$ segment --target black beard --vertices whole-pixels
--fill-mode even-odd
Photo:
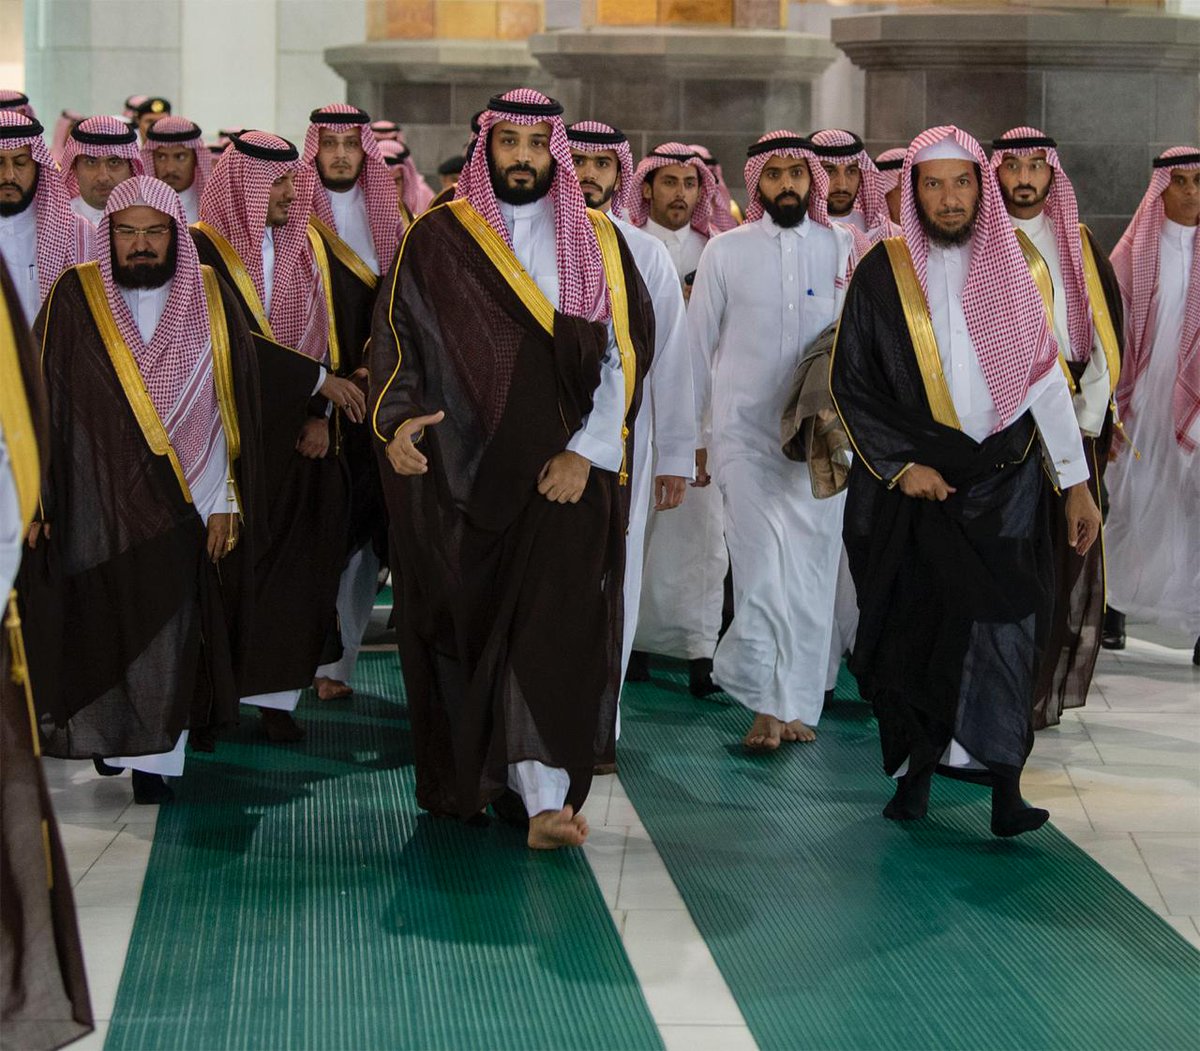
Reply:
[[[358,174],[347,178],[334,178],[328,177],[319,171],[319,177],[322,184],[328,191],[342,193],[350,191],[358,180]]]
[[[854,199],[852,198],[848,207],[843,211],[839,211],[835,212],[832,205],[832,202],[827,200],[827,213],[832,218],[841,218],[850,215],[854,209]]]
[[[17,202],[0,202],[0,217],[11,217],[22,213],[30,206],[36,195],[40,173],[40,169],[35,169],[35,178],[29,190],[23,193]]]
[[[602,209],[611,199],[615,191],[615,185],[602,192],[600,197],[596,198],[594,192],[583,191],[585,200],[589,208],[594,209]]]
[[[544,197],[550,190],[556,169],[556,162],[552,160],[547,170],[540,174],[530,167],[525,165],[511,166],[502,173],[496,171],[493,161],[489,160],[489,174],[493,190],[498,200],[514,206],[532,203]],[[510,187],[507,182],[508,174],[516,171],[526,171],[534,174],[534,183],[528,187]]]
[[[1043,205],[1053,184],[1049,183],[1045,189],[1031,200],[1018,202],[1001,182],[1000,187],[1006,205],[1018,208],[1031,208]],[[1023,188],[1034,189],[1026,184],[1015,188],[1019,189]]]
[[[977,203],[967,223],[954,233],[948,233],[935,225],[926,215],[918,200],[917,203],[917,214],[923,230],[931,243],[943,247],[954,247],[961,246],[969,242],[973,234],[979,208]]]
[[[806,194],[802,197],[796,194],[784,193],[773,199],[768,198],[762,194],[760,189],[759,198],[765,211],[778,226],[787,229],[800,225],[807,213],[810,195]],[[798,203],[779,204],[782,197],[798,198]]]
[[[173,228],[171,240],[165,260],[161,263],[151,263],[136,261],[124,266],[117,263],[115,253],[113,255],[113,277],[115,282],[122,287],[133,289],[153,289],[162,287],[175,275],[177,263],[177,233]]]

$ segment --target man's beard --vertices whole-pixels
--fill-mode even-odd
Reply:
[[[584,195],[588,207],[592,209],[601,209],[612,199],[616,186],[615,181],[614,184],[605,190],[600,190],[598,197],[596,189],[581,189]]]
[[[350,191],[354,186],[358,180],[358,173],[348,177],[342,178],[336,178],[328,176],[319,170],[318,172],[321,183],[330,192],[342,193]]]
[[[827,199],[827,209],[828,215],[832,218],[841,218],[850,215],[853,211],[855,197],[850,197],[848,202],[843,210],[835,211],[834,203],[832,199]]]
[[[115,282],[122,287],[133,289],[153,289],[162,287],[175,275],[177,261],[177,235],[173,232],[169,248],[165,260],[160,263],[149,263],[133,259],[126,265],[119,265],[113,256],[113,277]]]
[[[509,166],[502,172],[497,171],[492,161],[489,159],[489,174],[493,190],[498,200],[511,205],[525,205],[541,199],[548,193],[552,184],[556,168],[556,162],[552,160],[545,172],[539,174],[532,166],[522,164]],[[510,187],[506,180],[510,174],[521,171],[534,175],[534,182],[529,187]]]
[[[963,245],[969,242],[973,234],[974,226],[978,216],[979,206],[978,201],[967,222],[957,230],[953,232],[946,231],[936,225],[926,214],[917,200],[917,214],[923,230],[931,243],[943,247],[955,247]]]
[[[1001,183],[1000,188],[1006,205],[1022,209],[1033,208],[1043,205],[1051,188],[1052,183],[1047,184],[1046,188],[1039,193],[1030,184],[1020,184],[1011,191]],[[1035,196],[1031,199],[1019,201],[1014,196],[1016,191],[1023,189],[1034,190]]]
[[[802,222],[808,210],[809,194],[801,195],[786,190],[772,199],[765,196],[760,189],[759,198],[765,211],[777,225],[783,228],[794,228]]]
[[[12,217],[25,211],[33,201],[36,195],[40,171],[35,173],[34,181],[28,190],[22,193],[17,201],[0,201],[0,217]],[[19,190],[18,186],[14,183],[5,183],[0,185],[11,186]]]

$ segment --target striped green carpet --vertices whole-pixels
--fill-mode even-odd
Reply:
[[[845,675],[837,701],[825,715],[816,745],[786,745],[774,756],[746,757],[737,746],[751,718],[737,705],[692,699],[682,666],[660,670],[654,683],[628,688],[623,701],[619,774],[761,1048],[791,1051],[897,1049],[1076,1049],[1086,1051],[1200,1048],[1200,953],[1061,834],[1049,827],[1019,841],[998,841],[989,835],[987,789],[937,778],[929,819],[901,826],[879,817],[891,786],[881,772],[875,724]]]
[[[141,901],[106,1045],[109,1050],[212,1051],[216,1049],[458,1049],[549,1051],[661,1048],[660,1038],[582,851],[532,855],[518,832],[495,824],[483,831],[420,815],[415,807],[406,718],[395,655],[370,653],[360,659],[354,699],[322,705],[309,695],[300,713],[310,732],[303,745],[280,747],[259,742],[255,716],[211,757],[191,755],[174,804],[161,809]]]

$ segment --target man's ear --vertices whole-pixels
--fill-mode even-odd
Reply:
[[[641,188],[643,199],[649,201],[652,196],[652,189],[649,183],[643,181]]]

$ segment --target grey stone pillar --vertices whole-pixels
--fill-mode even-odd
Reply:
[[[807,134],[812,118],[812,83],[838,56],[830,41],[816,35],[777,30],[647,27],[627,28],[595,27],[546,33],[530,38],[531,55],[577,103],[568,112],[569,120],[598,119],[619,127],[629,136],[635,160],[661,141],[703,142],[715,154],[731,187],[741,188],[746,146],[768,130],[785,127]]]
[[[1168,145],[1195,144],[1200,136],[1200,19],[1174,15],[1092,10],[998,12],[994,9],[976,13],[968,11],[874,14],[834,20],[832,41],[866,72],[866,138],[873,151],[903,145],[927,127],[950,123],[963,127],[985,143],[1018,124],[1038,127],[1057,140],[1063,163],[1078,193],[1082,214],[1105,246],[1111,247],[1127,224],[1150,178],[1150,159]]]

